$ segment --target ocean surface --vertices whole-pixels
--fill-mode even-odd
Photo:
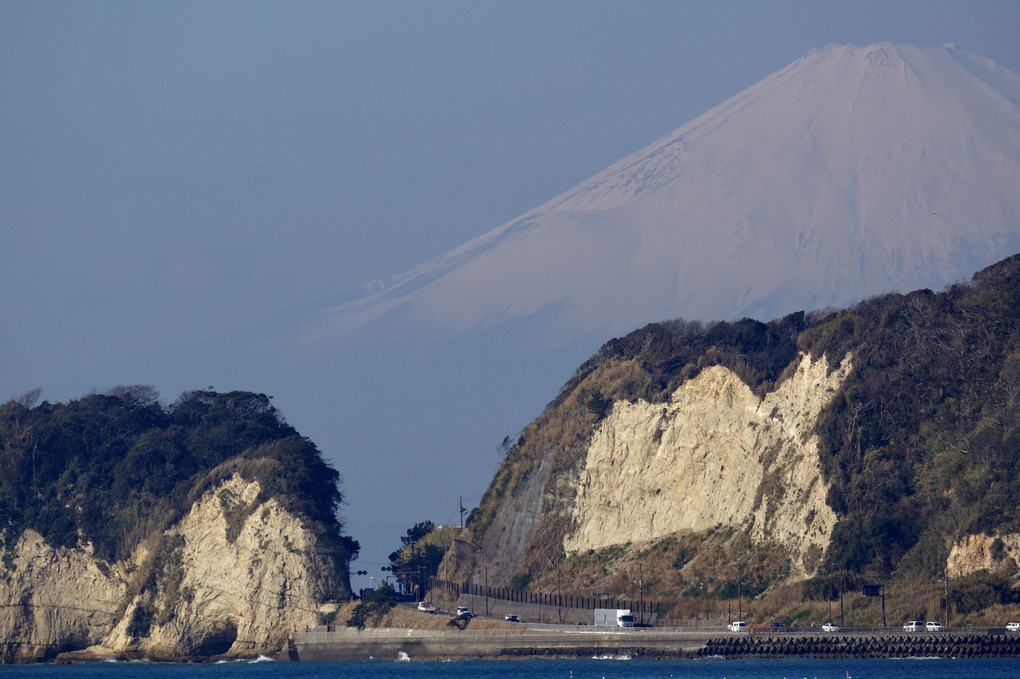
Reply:
[[[971,659],[967,660],[910,658],[893,660],[878,659],[818,660],[794,659],[772,660],[735,660],[711,659],[676,661],[631,660],[621,659],[488,661],[482,660],[416,663],[382,660],[364,662],[294,663],[264,661],[240,661],[216,664],[177,664],[138,662],[100,663],[61,665],[0,666],[0,679],[234,679],[304,678],[315,679],[642,679],[1005,679],[1020,677],[1020,659]]]

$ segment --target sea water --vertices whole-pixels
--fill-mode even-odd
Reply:
[[[448,662],[402,662],[398,660],[316,663],[307,662],[237,661],[214,664],[186,664],[135,662],[108,662],[59,665],[0,666],[0,679],[266,679],[274,678],[345,679],[711,679],[1013,679],[1020,676],[1020,659],[975,659],[961,660],[933,658],[817,660],[811,659],[741,660],[707,659],[676,661],[606,658],[579,660],[574,659],[501,661],[476,660]]]

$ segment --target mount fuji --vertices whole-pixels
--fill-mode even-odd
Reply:
[[[121,369],[127,383],[212,385],[272,392],[290,421],[318,444],[346,478],[350,534],[363,543],[363,560],[382,562],[406,527],[422,520],[457,522],[461,496],[468,507],[482,494],[499,459],[498,442],[522,428],[602,342],[648,323],[672,318],[732,320],[748,316],[765,321],[798,310],[847,305],[877,293],[944,287],[1020,250],[1020,76],[950,44],[936,49],[878,43],[867,47],[833,45],[809,54],[556,198],[430,262],[346,296],[286,312],[208,344],[148,358]]]
[[[987,60],[950,45],[934,49],[879,44],[868,47],[831,46],[808,55],[555,199],[435,260],[393,279],[374,283],[362,299],[320,309],[300,327],[293,349],[302,352],[326,351],[351,339],[400,336],[436,339],[506,325],[530,324],[529,336],[543,346],[563,344],[586,334],[606,338],[651,321],[669,318],[728,319],[749,316],[765,321],[794,310],[844,305],[876,293],[943,286],[1020,249],[1020,78]]]

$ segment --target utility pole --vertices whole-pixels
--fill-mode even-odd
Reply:
[[[463,530],[464,526],[464,518],[465,508],[463,504],[463,500],[462,495],[459,499],[460,526],[460,529]]]
[[[638,582],[639,586],[639,606],[640,610],[639,619],[639,624],[643,625],[643,614],[644,610],[643,603],[643,575],[642,564],[639,564],[639,578]]]
[[[743,621],[742,610],[741,585],[742,565],[739,563],[736,562],[728,564],[728,567],[736,569],[738,574],[737,582],[738,598],[738,614],[737,621]]]
[[[843,564],[841,564],[840,573],[840,627],[843,628],[844,626],[844,607],[843,602],[844,580],[844,569]]]
[[[488,597],[489,591],[487,569],[487,554],[482,547],[479,546],[474,543],[455,538],[454,542],[457,543],[457,542],[465,544],[471,547],[477,553],[482,553],[484,561],[484,587],[485,609],[485,614],[488,615],[489,611]]]
[[[562,607],[561,584],[561,580],[560,576],[561,574],[559,566],[557,566],[557,610],[558,624],[562,624]]]
[[[948,565],[946,565],[944,572],[945,598],[945,626],[948,631],[949,625],[949,601],[948,578]]]
[[[886,618],[885,595],[885,583],[882,583],[881,590],[881,596],[882,618],[882,623],[884,629],[887,625]]]
[[[538,599],[538,622],[541,623],[542,621],[541,611],[542,609],[542,599],[541,586],[539,585],[537,589]]]
[[[739,563],[737,567],[738,573],[738,620],[743,620],[742,611],[741,584],[742,579],[741,568]]]

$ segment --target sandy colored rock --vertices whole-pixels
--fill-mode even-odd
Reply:
[[[950,578],[964,577],[980,570],[994,571],[1009,565],[1009,560],[1013,561],[1011,568],[1015,569],[1020,562],[1020,534],[989,535],[982,533],[964,537],[952,547],[947,562],[948,574]]]
[[[174,547],[155,571],[155,587],[144,588],[136,581],[151,553],[141,546],[129,562],[107,565],[81,549],[52,548],[34,531],[26,531],[18,543],[13,565],[0,579],[0,633],[7,642],[4,661],[39,659],[70,651],[87,658],[138,656],[170,659],[212,654],[243,655],[280,652],[291,632],[318,624],[321,601],[348,593],[348,585],[334,562],[321,556],[325,549],[299,519],[281,508],[274,498],[258,505],[259,485],[235,475],[196,502],[187,516],[165,534],[164,541]],[[241,503],[250,509],[235,539],[229,541],[226,509]]]
[[[822,478],[818,457],[818,442],[813,429],[820,411],[828,404],[850,369],[849,359],[830,373],[827,360],[803,355],[795,375],[761,400],[728,368],[713,366],[679,387],[666,404],[616,402],[591,439],[571,514],[578,529],[563,540],[568,554],[617,544],[647,542],[673,533],[701,531],[722,524],[747,530],[754,541],[769,540],[785,545],[794,556],[791,576],[811,574],[803,558],[811,547],[826,548],[837,517],[824,501],[828,489]]]
[[[15,547],[11,568],[0,567],[0,637],[6,642],[0,650],[4,662],[54,655],[56,650],[84,648],[102,637],[118,619],[118,610],[127,590],[127,583],[118,577],[105,575],[96,560],[81,550],[51,547],[36,531],[25,530]]]

